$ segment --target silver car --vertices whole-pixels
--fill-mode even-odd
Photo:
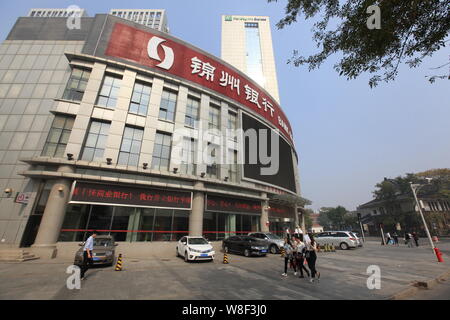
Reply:
[[[315,238],[316,242],[321,246],[327,244],[333,245],[340,248],[340,249],[345,250],[352,248],[356,248],[359,246],[359,242],[352,232],[346,231],[325,231],[327,232],[322,232],[316,235]]]
[[[283,246],[284,244],[284,240],[278,236],[272,233],[267,232],[252,232],[254,233],[250,233],[247,235],[261,240],[262,240],[268,244],[269,250],[270,253],[274,254],[278,253]]]

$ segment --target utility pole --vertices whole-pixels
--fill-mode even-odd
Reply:
[[[357,215],[360,227],[363,240],[364,243],[365,241],[365,236],[362,224],[361,217],[361,213],[358,212]]]

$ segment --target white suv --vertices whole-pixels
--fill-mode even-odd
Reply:
[[[325,231],[327,232],[322,232],[316,235],[315,238],[316,242],[320,245],[330,244],[340,248],[340,249],[345,250],[352,248],[355,248],[359,246],[358,240],[351,232],[345,231]]]
[[[215,253],[212,246],[205,238],[201,237],[197,237],[185,236],[180,239],[177,244],[176,251],[176,256],[178,257],[182,256],[186,262],[193,260],[213,260]]]

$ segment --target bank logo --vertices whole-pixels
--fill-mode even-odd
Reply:
[[[225,16],[225,21],[232,21],[232,16]]]
[[[148,56],[152,59],[163,62],[155,66],[168,70],[171,68],[174,62],[174,54],[173,49],[164,45],[161,45],[164,51],[165,56],[163,61],[160,57],[159,58],[158,52],[158,48],[160,44],[166,41],[166,40],[160,38],[155,36],[153,36],[149,41],[147,51],[148,49]]]

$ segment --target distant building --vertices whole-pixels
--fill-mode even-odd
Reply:
[[[320,225],[318,221],[320,214],[318,213],[313,213],[315,214],[311,214],[312,224],[311,230],[314,234],[315,233],[323,232],[324,230],[323,226]]]
[[[246,16],[222,15],[222,22],[221,58],[235,67],[247,75],[255,81],[262,87],[267,90],[278,103],[280,102],[274,54],[271,33],[269,16]]]
[[[135,22],[154,29],[167,33],[169,33],[168,20],[167,15],[164,10],[156,9],[111,9],[110,14],[127,20]]]
[[[417,222],[419,217],[418,209],[415,200],[411,197],[406,195],[402,195],[393,200],[383,200],[375,199],[359,206],[357,211],[361,213],[361,221],[365,230],[372,234],[379,234],[380,229],[379,222],[383,216],[390,215],[394,222],[390,225],[384,225],[384,232],[391,232],[396,231],[402,233],[406,231],[414,231],[423,232],[423,225],[421,221]],[[447,199],[436,195],[431,194],[426,196],[419,196],[419,202],[431,233],[438,235],[448,235],[450,230],[450,202],[448,198]]]
[[[46,17],[51,18],[64,17],[68,17],[74,14],[75,9],[70,9],[70,8],[65,9],[57,8],[34,8],[29,10],[29,12],[27,16],[30,17]],[[87,10],[79,8],[81,9],[76,9],[78,11],[77,14],[82,17],[86,17],[88,16],[86,11]]]

